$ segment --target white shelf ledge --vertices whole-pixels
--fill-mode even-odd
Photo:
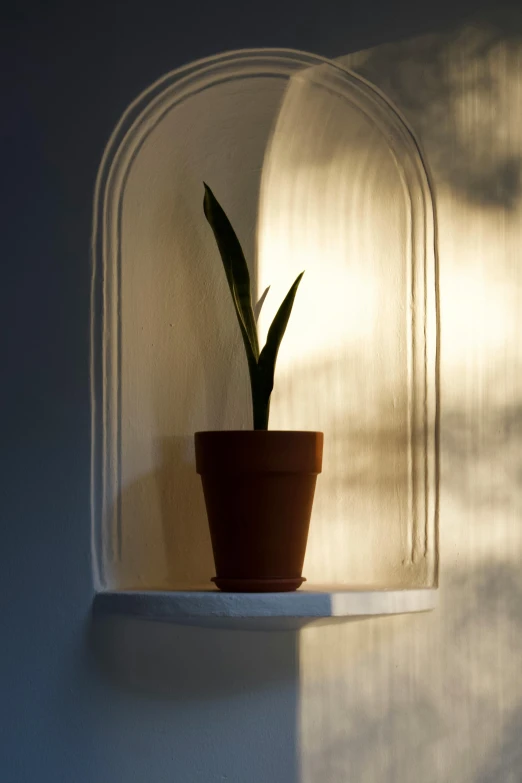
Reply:
[[[318,587],[309,586],[292,593],[223,593],[212,589],[162,592],[156,591],[110,591],[97,593],[94,603],[94,613],[108,615],[124,615],[149,620],[196,626],[263,630],[296,629],[313,623],[338,621],[344,619],[421,612],[433,609],[437,603],[437,588],[413,589],[358,589]]]

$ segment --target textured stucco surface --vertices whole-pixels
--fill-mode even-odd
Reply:
[[[28,4],[9,18],[3,56],[6,100],[2,121],[6,134],[2,189],[6,272],[1,289],[6,344],[1,390],[4,397],[1,570],[0,766],[2,783],[129,781],[197,783],[346,783],[418,783],[518,783],[522,776],[520,664],[522,587],[520,573],[520,239],[519,22],[508,20],[486,48],[490,59],[459,38],[450,52],[436,42],[407,43],[413,32],[430,28],[439,17],[456,18],[463,4],[359,4],[265,3],[261,6],[199,4],[180,9],[158,3],[118,5],[93,1],[86,7]],[[441,227],[442,390],[441,605],[428,615],[359,622],[295,634],[228,633],[121,621],[92,629],[89,616],[93,592],[90,553],[89,486],[89,247],[94,179],[106,140],[128,103],[160,75],[198,57],[243,46],[285,45],[338,57],[391,38],[405,42],[391,51],[378,48],[365,68],[399,102],[422,138],[437,176]]]

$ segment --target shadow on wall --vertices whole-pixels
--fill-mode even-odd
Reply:
[[[292,631],[271,632],[207,629],[174,625],[124,617],[96,616],[92,618],[90,639],[91,651],[101,671],[113,685],[121,689],[169,701],[174,700],[207,701],[251,694],[256,690],[289,689],[294,692],[287,719],[289,726],[294,726],[297,706],[295,697],[298,684],[298,635]]]
[[[481,771],[476,778],[476,783],[496,783],[500,780],[504,783],[518,783],[522,774],[522,745],[521,741],[522,731],[522,705],[512,713],[503,732],[496,753],[491,753],[491,758],[484,763]]]
[[[482,511],[500,513],[514,503],[518,503],[522,512],[522,499],[518,499],[522,484],[522,406],[517,404],[507,407],[493,406],[479,428],[474,427],[469,414],[450,410],[444,414],[442,435],[448,457],[444,462],[442,478],[449,492],[455,492],[473,482],[473,500]],[[466,470],[466,459],[472,456],[474,461],[473,474]],[[452,458],[449,465],[450,454]]]
[[[374,82],[400,107],[429,153],[429,163],[440,185],[447,184],[462,199],[484,207],[502,207],[513,210],[520,197],[522,188],[522,165],[517,137],[512,137],[507,123],[511,107],[510,100],[499,81],[504,74],[491,63],[501,46],[508,62],[516,69],[522,40],[522,14],[517,11],[501,11],[477,18],[475,22],[450,34],[435,34],[395,44],[383,45],[369,51],[341,58],[367,79]],[[457,71],[452,61],[456,53],[462,66]]]
[[[518,565],[506,561],[491,564],[486,563],[473,574],[467,569],[454,569],[445,574],[441,604],[435,612],[420,616],[406,616],[337,628],[308,629],[301,634],[301,763],[303,783],[315,782],[336,783],[341,779],[394,783],[465,781],[469,783],[517,783],[522,777],[522,708],[519,689],[512,686],[519,681],[519,653],[522,643],[522,574]]]
[[[222,712],[224,699],[240,700],[264,693],[268,702],[277,700],[281,727],[289,735],[301,783],[336,783],[344,779],[393,783],[444,783],[455,780],[471,783],[518,783],[522,772],[522,711],[518,689],[519,654],[522,644],[522,573],[516,563],[485,563],[474,573],[460,567],[446,572],[440,607],[430,614],[354,621],[346,624],[307,629],[302,632],[243,632],[182,627],[128,618],[96,618],[91,629],[91,650],[108,683],[123,692],[172,704],[179,701],[203,703]]]

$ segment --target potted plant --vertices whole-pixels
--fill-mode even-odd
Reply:
[[[268,431],[270,400],[277,356],[303,273],[298,276],[281,305],[269,329],[265,346],[260,351],[255,317],[252,305],[249,270],[239,241],[225,213],[209,188],[205,184],[204,213],[213,231],[222,260],[244,345],[249,369],[253,415],[253,430],[199,432],[195,433],[196,470],[201,475],[217,575],[213,580],[219,589],[234,592],[294,591],[303,583],[302,571],[317,475],[322,467],[323,433],[303,431]]]

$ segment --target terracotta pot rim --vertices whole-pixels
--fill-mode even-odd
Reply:
[[[211,430],[197,431],[193,434],[200,436],[205,435],[224,435],[228,434],[239,435],[246,435],[251,436],[254,434],[266,436],[271,434],[298,435],[324,435],[323,431],[303,430],[277,430],[273,429],[265,430],[256,430],[251,429],[247,430]]]
[[[234,473],[301,473],[316,474],[321,472],[324,435],[320,432],[309,431],[247,430],[249,431],[212,431],[195,433],[195,446],[196,469],[199,474],[208,473],[219,475]]]

